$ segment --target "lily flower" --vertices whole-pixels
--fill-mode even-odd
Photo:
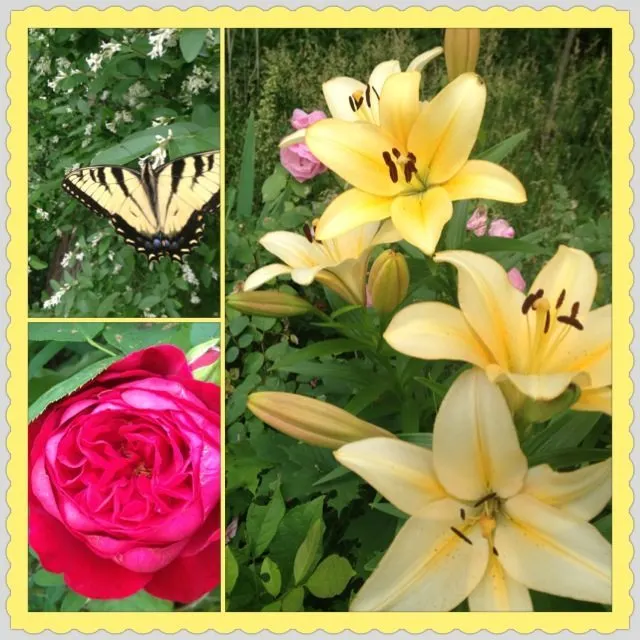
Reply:
[[[493,382],[501,383],[515,412],[527,397],[544,402],[559,397],[573,382],[582,392],[573,409],[611,412],[612,363],[611,359],[612,321],[611,304],[591,310],[597,286],[597,273],[591,256],[580,250],[561,245],[553,258],[542,268],[526,295],[511,284],[507,273],[496,261],[482,254],[466,251],[447,251],[436,254],[434,261],[452,264],[458,270],[458,300],[460,309],[438,302],[411,304],[394,316],[383,338],[398,352],[422,359],[445,359],[465,361],[482,368]]]
[[[590,602],[611,603],[611,545],[589,521],[601,512],[610,499],[612,467],[610,460],[568,472],[558,473],[545,464],[528,469],[508,407],[501,392],[477,367],[461,374],[445,396],[434,425],[432,451],[398,439],[372,438],[347,444],[333,453],[339,462],[361,476],[396,507],[410,516],[370,577],[349,606],[354,611],[449,611],[467,598],[471,611],[532,611],[529,589]]]
[[[335,77],[323,84],[323,92],[327,106],[333,118],[351,122],[368,122],[376,125],[380,124],[379,107],[380,96],[385,81],[393,74],[401,72],[400,62],[396,60],[388,60],[377,65],[372,72],[367,84],[351,77]],[[421,54],[412,60],[407,67],[407,71],[421,72],[424,67],[443,52],[443,47],[438,46]],[[299,143],[304,142],[306,129],[300,129],[282,139],[279,146],[284,147]]]
[[[478,134],[486,100],[485,83],[474,73],[464,73],[450,83],[427,104],[421,103],[419,97],[420,73],[402,72],[389,76],[382,89],[379,104],[380,126],[365,122],[347,122],[333,118],[316,122],[306,130],[305,141],[314,156],[354,187],[340,195],[328,206],[320,220],[316,232],[319,240],[326,240],[367,222],[391,218],[402,237],[428,255],[433,254],[444,226],[452,216],[453,201],[476,198],[500,200],[504,202],[521,203],[526,200],[525,190],[516,177],[498,165],[487,161],[468,159]]]
[[[280,275],[289,274],[296,283],[306,286],[316,280],[334,291],[348,303],[364,305],[366,300],[365,285],[367,264],[371,249],[378,244],[398,241],[400,237],[390,222],[386,223],[374,222],[366,224],[325,242],[319,242],[314,236],[314,222],[311,227],[305,225],[305,235],[285,231],[269,232],[259,240],[263,247],[282,260],[284,264],[271,264],[257,270],[248,277],[244,284],[244,291],[250,291],[256,289],[268,281]]]

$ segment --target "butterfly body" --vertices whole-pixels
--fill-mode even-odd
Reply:
[[[204,230],[206,215],[214,212],[219,205],[220,175],[219,151],[210,151],[180,158],[154,169],[149,161],[143,164],[140,172],[121,166],[94,166],[73,170],[66,175],[62,184],[63,189],[93,212],[108,218],[118,233],[139,252],[146,254],[150,261],[166,256],[180,262],[199,242]]]

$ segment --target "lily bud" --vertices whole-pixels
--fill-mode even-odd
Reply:
[[[444,46],[445,58],[449,81],[453,80],[458,76],[466,72],[471,72],[475,71],[480,47],[480,29],[449,28],[445,30]]]
[[[405,257],[396,251],[389,249],[380,254],[371,267],[368,282],[368,289],[373,307],[380,313],[391,313],[406,297],[409,285],[409,270]]]
[[[272,317],[289,317],[314,312],[314,307],[307,301],[295,295],[276,291],[249,291],[235,293],[227,297],[227,304],[232,308],[247,314]]]
[[[193,347],[186,356],[191,370],[195,379],[202,381],[220,384],[221,378],[221,366],[220,359],[219,338],[214,338]]]
[[[339,408],[319,400],[304,396],[281,392],[255,392],[248,397],[247,406],[254,415],[273,428],[285,434],[313,445],[332,449],[336,449],[348,443],[367,438],[382,437],[396,438],[393,433],[362,420]]]

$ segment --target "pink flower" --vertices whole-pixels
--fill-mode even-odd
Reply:
[[[479,206],[474,211],[470,218],[467,220],[466,229],[473,232],[476,236],[484,236],[487,228],[487,211],[485,207]]]
[[[303,110],[296,108],[293,112],[290,122],[294,129],[298,130],[307,128],[316,122],[327,117],[325,113],[319,110],[314,111],[308,114]]]
[[[489,235],[494,237],[513,238],[515,235],[515,230],[509,224],[505,219],[498,219],[491,222],[489,230]]]
[[[526,283],[520,271],[516,268],[513,268],[508,271],[508,278],[510,282],[513,286],[519,290],[524,292],[526,288]]]
[[[298,143],[289,146],[280,148],[280,159],[283,166],[298,182],[304,182],[326,171],[327,167],[318,160],[311,152],[305,143]]]
[[[77,593],[92,599],[126,598],[142,589],[157,597],[184,603],[194,601],[212,590],[220,582],[220,387],[194,379],[183,352],[170,344],[139,350],[110,365],[106,370],[72,394],[52,404],[29,425],[29,542],[46,570],[63,574],[66,584]]]

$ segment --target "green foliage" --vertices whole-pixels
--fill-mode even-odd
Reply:
[[[434,419],[444,395],[466,364],[446,361],[419,361],[395,353],[380,337],[388,321],[370,309],[348,306],[318,284],[302,287],[282,277],[263,288],[299,294],[314,304],[324,318],[263,319],[227,309],[227,383],[226,518],[238,525],[227,546],[227,611],[346,611],[353,596],[375,568],[407,516],[383,499],[357,476],[338,465],[330,451],[298,442],[264,425],[246,409],[247,396],[254,391],[283,391],[322,399],[396,433],[400,438],[430,449]],[[454,216],[443,234],[441,248],[461,248],[489,254],[507,269],[518,267],[529,284],[562,242],[591,253],[601,276],[595,306],[611,301],[611,112],[610,33],[598,30],[580,30],[572,48],[555,111],[549,105],[566,30],[483,30],[478,72],[488,81],[488,103],[474,156],[500,162],[521,180],[529,194],[526,205],[487,202],[490,218],[506,218],[515,229],[516,239],[477,238],[464,228],[476,202],[456,202]],[[279,163],[278,141],[291,130],[289,119],[294,108],[326,110],[321,83],[339,74],[365,80],[380,61],[396,58],[404,68],[414,56],[443,42],[441,30],[238,30],[229,32],[226,103],[244,108],[227,110],[226,291],[237,290],[251,271],[278,260],[259,246],[259,238],[270,230],[299,230],[322,212],[345,185],[328,172],[302,184],[294,180]],[[544,463],[566,470],[611,456],[611,419],[599,414],[566,411],[528,428],[522,444],[531,465]],[[398,245],[407,257],[412,277],[406,304],[433,299],[456,305],[455,269],[435,263],[405,242]],[[537,610],[603,610],[602,606],[532,593]],[[423,71],[423,97],[432,97],[446,82],[444,60],[438,58]],[[594,523],[604,535],[612,535],[609,509]]]
[[[54,402],[72,393],[116,361],[136,350],[158,344],[172,344],[187,352],[207,340],[219,338],[220,331],[218,323],[169,324],[149,323],[71,323],[59,324],[31,322],[29,326],[29,364],[28,371],[29,423]],[[202,599],[188,605],[179,605],[156,598],[143,591],[123,600],[92,600],[73,592],[66,586],[62,575],[51,573],[42,568],[35,552],[29,549],[29,610],[34,611],[153,612],[186,610],[193,611],[220,611],[220,595],[218,587]]]
[[[201,244],[188,256],[184,267],[165,259],[154,265],[123,242],[105,219],[101,219],[63,192],[60,185],[67,169],[94,164],[119,164],[137,168],[137,159],[165,150],[168,159],[220,147],[218,80],[219,70],[219,32],[211,29],[172,30],[72,29],[33,29],[29,35],[29,312],[31,316],[80,317],[199,317],[219,315],[219,222],[216,214],[210,217]]]

